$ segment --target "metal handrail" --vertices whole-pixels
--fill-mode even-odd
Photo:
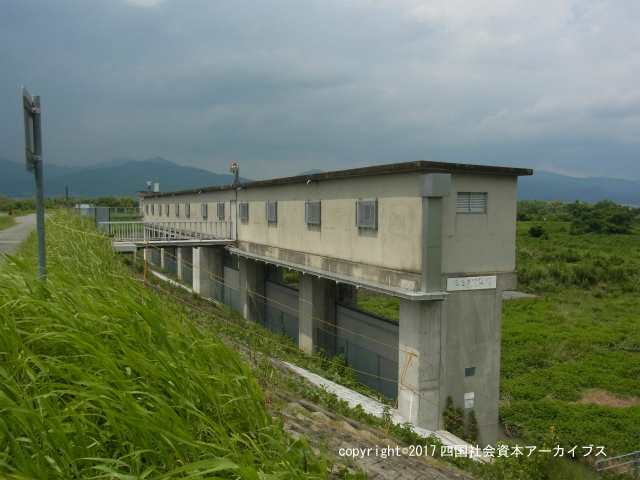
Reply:
[[[99,222],[100,227],[117,241],[143,242],[148,241],[193,240],[234,240],[233,235],[232,221],[178,221],[156,222],[124,221],[126,222]]]
[[[640,478],[640,451],[636,451],[631,453],[615,457],[598,460],[595,465],[597,471],[603,471],[620,468],[629,465],[630,467],[626,470],[616,471],[615,473],[623,474],[630,473],[634,474],[634,479]],[[614,464],[607,466],[604,464],[616,460],[625,459],[633,456],[633,460],[627,461],[617,462]]]

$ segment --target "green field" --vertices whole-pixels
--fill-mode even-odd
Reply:
[[[571,236],[567,222],[517,222],[517,269],[519,273],[519,290],[539,294],[538,298],[514,300],[503,303],[502,359],[501,364],[501,394],[503,402],[500,414],[505,425],[510,431],[538,441],[548,434],[550,426],[555,426],[562,443],[567,446],[591,444],[605,446],[608,454],[624,454],[640,449],[640,235],[637,229],[630,235],[608,235],[591,233]],[[529,234],[530,228],[542,225],[546,233],[536,239]]]

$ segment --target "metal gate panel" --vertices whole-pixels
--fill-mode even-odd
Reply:
[[[398,363],[399,326],[396,322],[387,321],[359,310],[337,305],[336,310],[336,321],[334,354],[344,356],[347,364],[365,373],[359,373],[358,377],[360,382],[388,397],[393,398],[397,397]],[[381,380],[380,377],[390,381]]]
[[[230,267],[224,266],[223,271],[224,282],[223,303],[224,303],[240,313],[240,303],[239,288],[240,278],[239,271]],[[215,281],[220,279],[214,279]]]
[[[299,304],[299,291],[273,282],[267,281],[265,287],[265,296],[269,299],[266,304],[265,327],[273,332],[290,336],[295,344],[299,344],[299,316],[298,312]]]

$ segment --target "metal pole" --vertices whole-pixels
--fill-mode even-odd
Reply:
[[[34,111],[33,117],[34,145],[34,153],[35,157],[34,166],[36,193],[36,210],[37,232],[38,268],[38,274],[40,279],[46,283],[46,261],[45,238],[44,206],[43,195],[43,172],[42,149],[41,123],[40,102],[40,95],[32,95]]]

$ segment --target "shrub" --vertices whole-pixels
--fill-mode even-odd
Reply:
[[[531,237],[535,238],[539,238],[546,234],[546,231],[543,226],[539,225],[535,225],[530,228],[528,232]]]

